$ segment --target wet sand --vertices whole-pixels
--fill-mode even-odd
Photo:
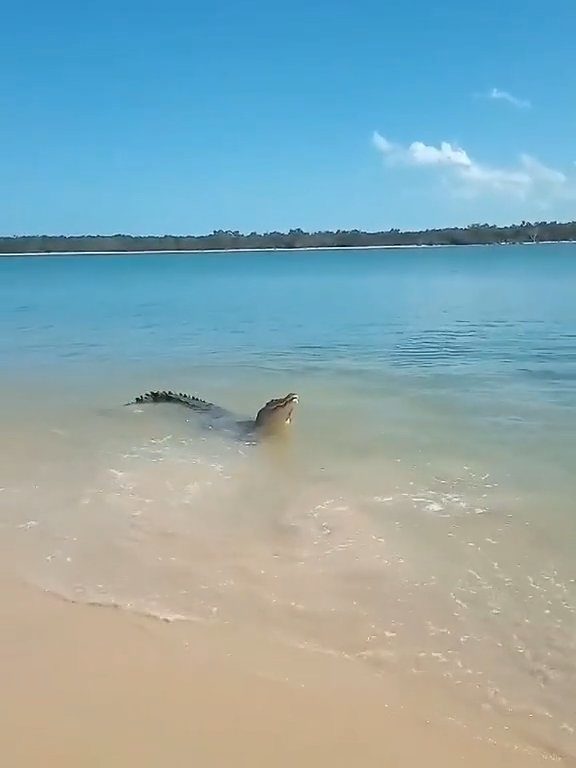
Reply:
[[[509,747],[489,742],[490,719],[463,712],[460,726],[437,716],[445,709],[441,690],[428,688],[393,671],[378,675],[354,661],[287,648],[260,633],[198,623],[167,623],[108,608],[71,603],[3,577],[0,586],[0,680],[0,736],[3,764],[15,768],[57,765],[61,768],[116,766],[260,766],[415,766],[534,766],[548,764],[552,755],[528,747],[511,734]]]

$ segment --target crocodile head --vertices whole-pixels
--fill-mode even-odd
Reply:
[[[258,411],[255,422],[256,429],[268,433],[276,433],[281,431],[291,424],[292,419],[295,408],[299,401],[298,395],[294,393],[290,393],[283,397],[270,400]]]

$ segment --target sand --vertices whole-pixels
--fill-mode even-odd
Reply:
[[[1,634],[0,639],[0,737],[3,764],[8,768],[125,766],[154,767],[295,766],[407,766],[530,767],[550,763],[541,749],[528,749],[514,734],[509,746],[491,743],[486,737],[491,728],[489,718],[459,726],[436,716],[444,709],[441,691],[419,687],[419,682],[393,673],[378,674],[355,661],[289,648],[251,628],[159,621],[116,609],[71,603],[3,576],[0,585]]]

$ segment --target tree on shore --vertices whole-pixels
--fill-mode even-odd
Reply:
[[[464,228],[450,228],[413,231],[401,231],[397,229],[375,232],[356,230],[345,230],[306,232],[298,228],[285,233],[276,231],[265,233],[252,232],[248,234],[230,230],[218,230],[206,235],[186,236],[167,235],[161,236],[136,236],[120,234],[110,235],[54,236],[48,235],[0,237],[0,254],[53,253],[87,252],[186,251],[246,249],[342,248],[390,246],[499,244],[576,241],[576,222],[523,222],[503,227],[479,223],[474,223]]]

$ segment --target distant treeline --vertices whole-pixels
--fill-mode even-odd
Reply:
[[[21,236],[0,238],[0,254],[44,253],[86,251],[90,252],[173,251],[190,251],[243,249],[348,248],[371,246],[506,244],[548,241],[576,241],[576,222],[561,223],[555,222],[522,222],[518,224],[502,227],[485,224],[473,224],[467,227],[404,232],[397,229],[377,232],[367,232],[356,230],[321,231],[308,233],[295,228],[286,233],[276,232],[243,234],[237,231],[219,230],[207,235],[191,236],[135,236],[118,234],[109,236],[97,235],[71,236]]]

